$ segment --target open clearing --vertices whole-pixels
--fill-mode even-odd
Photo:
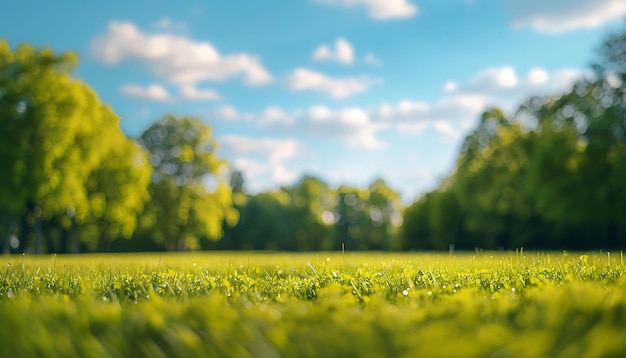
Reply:
[[[234,357],[429,356],[523,356],[528,357],[551,356],[626,356],[626,287],[625,268],[621,253],[524,253],[494,252],[447,255],[414,253],[222,253],[191,254],[134,254],[59,256],[7,256],[0,259],[4,266],[0,273],[0,356],[160,357],[230,356]]]

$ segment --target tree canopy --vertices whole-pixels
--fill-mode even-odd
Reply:
[[[7,42],[0,40],[0,119],[3,129],[0,135],[0,161],[6,170],[5,175],[0,176],[0,211],[8,218],[23,215],[27,211],[35,231],[35,252],[40,251],[41,230],[40,225],[42,220],[51,221],[61,216],[66,219],[59,222],[67,227],[84,223],[89,219],[103,216],[102,204],[116,194],[110,190],[89,190],[103,184],[101,174],[106,166],[119,166],[120,154],[120,148],[131,148],[131,152],[121,154],[133,156],[132,143],[119,129],[119,119],[111,109],[100,102],[96,93],[85,84],[71,77],[71,72],[77,64],[77,57],[71,53],[56,55],[49,49],[38,50],[28,45],[22,45],[12,52]],[[133,188],[128,190],[136,196],[136,200],[117,200],[117,209],[129,205],[135,210],[146,197],[141,192],[141,179]],[[106,219],[110,222],[124,220],[125,232],[129,234],[134,228],[133,220],[108,215]],[[141,164],[134,161],[125,168],[131,171]],[[10,218],[5,225],[12,226]]]
[[[602,47],[598,64],[594,65],[595,77],[581,79],[568,91],[560,95],[531,98],[521,105],[517,112],[507,115],[497,108],[485,111],[476,129],[468,135],[458,156],[456,170],[439,188],[416,201],[405,213],[404,244],[411,248],[442,248],[452,243],[469,250],[473,247],[510,249],[520,247],[561,249],[618,248],[626,244],[626,187],[624,183],[626,170],[626,34],[611,36]],[[437,203],[449,202],[449,208],[443,211]]]
[[[222,234],[224,220],[232,226],[238,219],[238,212],[233,208],[232,197],[227,175],[228,168],[225,162],[216,158],[214,154],[216,143],[211,137],[211,128],[196,118],[165,116],[151,126],[141,135],[139,142],[148,152],[153,170],[149,190],[152,199],[147,204],[142,217],[142,225],[156,241],[171,250],[180,249],[196,249],[200,247],[200,239],[219,240]]]

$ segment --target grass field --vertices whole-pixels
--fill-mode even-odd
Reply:
[[[520,253],[492,252],[450,255],[444,254],[313,253],[299,254],[220,253],[53,256],[0,256],[0,351],[1,357],[187,357],[210,356],[247,357],[405,357],[469,356],[484,357],[626,357],[626,268],[620,253]]]

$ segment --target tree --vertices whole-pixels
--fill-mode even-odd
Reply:
[[[7,171],[0,178],[0,210],[10,223],[20,216],[27,215],[33,219],[28,221],[34,226],[35,235],[34,252],[41,252],[41,221],[71,214],[71,225],[77,225],[84,221],[90,212],[89,194],[85,184],[94,169],[98,167],[112,149],[109,134],[120,133],[118,127],[119,119],[110,108],[100,103],[96,94],[85,84],[70,77],[78,58],[70,52],[56,56],[50,49],[37,50],[27,45],[20,46],[12,53],[6,41],[0,41],[0,119],[3,129],[0,135],[0,162]]]
[[[578,227],[578,232],[585,230],[604,239],[588,242],[589,238],[579,234],[570,235],[570,246],[582,248],[600,244],[610,247],[620,247],[619,231],[624,230],[623,219],[626,215],[626,190],[622,184],[626,173],[626,129],[624,105],[615,93],[619,89],[613,88],[604,78],[593,83],[581,82],[570,92],[555,100],[549,100],[536,110],[525,109],[540,120],[536,133],[538,145],[534,148],[529,183],[530,188],[539,209],[546,219],[558,224]]]
[[[333,215],[332,210],[337,200],[334,192],[330,189],[326,183],[319,179],[312,176],[305,176],[293,186],[281,189],[288,195],[288,207],[290,218],[289,226],[294,230],[293,234],[295,241],[293,244],[293,248],[300,251],[313,250],[328,250],[332,248],[333,244],[332,232],[330,226],[334,221],[328,217]]]
[[[437,248],[438,243],[451,233],[445,229],[461,223],[461,230],[456,231],[456,237],[474,241],[476,246],[488,248],[529,246],[533,248],[570,249],[617,248],[626,244],[626,188],[623,183],[626,174],[626,34],[611,36],[601,50],[599,64],[595,65],[596,79],[582,79],[563,95],[548,97],[533,97],[523,104],[514,116],[508,118],[500,110],[492,109],[485,112],[478,127],[467,137],[458,158],[456,170],[439,189],[425,195],[405,212],[404,240],[408,247]]]
[[[401,245],[396,239],[397,230],[402,221],[400,196],[393,189],[389,188],[383,180],[377,178],[366,190],[345,186],[338,188],[338,199],[335,210],[337,217],[335,228],[335,249],[341,248],[342,243],[349,250],[367,250],[398,249]]]
[[[120,134],[109,139],[115,141],[113,149],[105,159],[100,167],[93,171],[87,182],[90,209],[83,228],[83,239],[91,244],[93,250],[96,245],[102,250],[109,251],[109,246],[111,242],[119,238],[131,238],[133,233],[137,226],[139,216],[143,210],[145,204],[149,199],[148,187],[152,168],[148,162],[147,154],[133,141]]]
[[[457,160],[457,168],[451,183],[456,194],[461,210],[465,213],[463,221],[463,229],[483,236],[474,246],[492,248],[514,246],[524,244],[511,238],[511,221],[530,220],[536,214],[534,201],[527,188],[527,181],[530,162],[530,152],[534,145],[535,138],[532,133],[527,133],[522,123],[515,118],[508,119],[500,109],[492,108],[483,113],[479,126],[467,137]]]
[[[436,248],[434,242],[429,218],[431,211],[429,198],[432,194],[432,192],[423,195],[405,210],[403,214],[403,224],[401,228],[402,244],[404,250],[431,250]]]
[[[386,184],[382,179],[377,179],[367,188],[370,194],[368,199],[365,204],[368,218],[370,219],[365,221],[368,245],[368,249],[380,250],[399,249],[401,245],[398,239],[398,229],[402,222],[402,218],[401,214],[402,208],[402,204],[400,195]]]
[[[179,117],[168,115],[156,122],[141,135],[140,142],[148,151],[153,170],[149,187],[151,199],[147,204],[141,220],[143,229],[148,231],[154,240],[169,250],[199,249],[201,238],[216,240],[222,236],[222,224],[224,220],[230,225],[234,225],[238,219],[238,213],[233,207],[231,190],[226,177],[227,164],[213,155],[217,144],[211,139],[211,128],[195,118]]]
[[[293,239],[293,229],[290,225],[290,214],[287,203],[287,194],[283,191],[261,193],[248,197],[245,203],[235,205],[240,213],[240,221],[232,228],[227,226],[220,247],[225,249],[264,250],[295,250],[295,243]]]

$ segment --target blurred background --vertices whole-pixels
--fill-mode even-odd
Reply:
[[[620,0],[552,2],[510,0],[506,1],[330,0],[276,1],[270,5],[244,0],[227,2],[115,1],[96,6],[67,0],[51,9],[41,1],[10,2],[0,16],[0,236],[4,253],[190,250],[354,250],[599,249],[621,249],[626,243],[626,3]]]

